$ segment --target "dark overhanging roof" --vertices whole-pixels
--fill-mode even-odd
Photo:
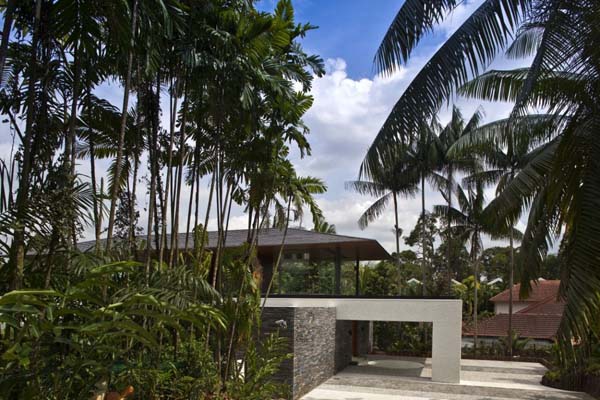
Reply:
[[[321,254],[329,254],[333,258],[338,250],[342,259],[349,260],[380,260],[392,258],[377,240],[343,235],[316,232],[297,228],[288,228],[285,243],[284,250],[294,250],[312,252],[317,252]],[[267,228],[259,231],[258,242],[258,253],[279,249],[283,241],[284,230],[277,228]],[[228,230],[225,248],[239,247],[246,243],[248,230]],[[207,249],[214,249],[217,245],[217,232],[209,231]],[[84,252],[94,249],[95,241],[87,241],[76,244],[79,250]],[[186,233],[179,233],[177,239],[178,249],[184,249],[186,240]],[[190,233],[188,240],[188,247],[193,249],[194,243],[193,234]],[[167,234],[167,244],[170,245],[171,237]],[[155,250],[155,244],[153,239],[151,245]],[[101,245],[105,244],[104,238]]]

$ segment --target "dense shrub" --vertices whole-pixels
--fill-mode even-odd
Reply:
[[[120,391],[129,386],[134,386],[136,399],[258,399],[282,396],[288,388],[271,381],[271,377],[285,358],[284,341],[274,335],[259,341],[260,297],[252,276],[240,261],[228,263],[226,274],[236,288],[235,293],[217,293],[203,278],[203,273],[185,266],[159,269],[147,274],[143,265],[135,262],[118,262],[105,265],[79,265],[67,281],[51,290],[27,290],[12,291],[0,297],[0,318],[4,325],[0,347],[0,394],[8,399],[88,399],[94,393],[103,393],[109,390]]]

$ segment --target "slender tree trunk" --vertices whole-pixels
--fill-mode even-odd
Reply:
[[[191,182],[190,195],[188,205],[187,220],[186,225],[184,250],[187,252],[189,243],[190,230],[192,211],[193,202],[195,197],[197,197],[197,189],[195,193],[196,185],[196,174],[197,170],[196,165],[196,156],[194,155],[193,167],[192,171]]]
[[[427,294],[426,285],[426,279],[427,275],[426,268],[426,240],[425,236],[426,222],[425,199],[425,176],[423,173],[421,176],[421,204],[422,208],[421,219],[421,229],[422,259],[421,263],[422,273],[422,286],[421,284],[422,292],[423,297]]]
[[[109,215],[107,236],[106,251],[109,252],[111,248],[114,226],[115,215],[119,192],[119,184],[122,166],[121,161],[123,157],[125,137],[128,113],[129,95],[131,81],[134,52],[134,47],[137,25],[139,0],[134,0],[131,31],[131,44],[132,48],[129,49],[127,69],[125,80],[120,129],[119,140],[117,151],[116,165],[111,196],[111,203]]]
[[[478,330],[478,295],[479,273],[479,267],[476,246],[473,242],[472,247],[472,258],[474,269],[474,306],[473,313],[474,335],[474,351],[477,355]]]
[[[68,134],[68,142],[70,157],[70,159],[64,161],[69,162],[71,175],[74,177],[75,171],[75,167],[76,153],[75,149],[76,139],[76,132],[77,112],[79,96],[79,92],[81,69],[81,62],[79,52],[79,45],[75,46],[73,62],[74,62],[74,76],[72,100]]]
[[[74,50],[74,56],[73,60],[74,66],[74,78],[72,90],[72,100],[67,138],[65,145],[66,149],[68,149],[69,156],[64,158],[68,166],[69,179],[68,186],[73,188],[75,177],[76,153],[76,131],[77,113],[80,87],[81,73],[81,63],[79,51],[79,44],[77,44]],[[68,249],[70,253],[73,249],[73,247],[76,243],[76,235],[75,218],[71,221],[67,221],[71,230],[67,239]],[[70,264],[70,256],[67,263]]]
[[[395,231],[396,253],[395,259],[398,275],[398,290],[400,296],[402,289],[401,281],[401,277],[399,251],[400,241],[399,222],[398,209],[397,196],[397,192],[393,191],[394,214],[395,220]]]
[[[14,11],[16,7],[16,0],[8,0],[6,7],[6,10],[4,14],[4,21],[2,35],[2,42],[0,45],[0,86],[4,83],[2,79],[4,75],[3,73],[6,59],[6,56],[10,39],[10,33],[12,28],[12,24],[14,15]]]
[[[261,307],[261,315],[264,308],[267,300],[270,294],[275,277],[278,271],[283,253],[289,225],[290,215],[291,210],[292,196],[290,195],[288,199],[286,214],[286,221],[282,241],[277,257],[276,261],[273,267],[273,271],[266,293],[265,292],[263,303]]]
[[[150,175],[149,205],[148,208],[148,218],[146,232],[146,272],[146,282],[149,283],[150,270],[151,266],[152,248],[152,238],[153,218],[156,206],[155,204],[156,198],[156,172],[155,165],[156,151],[153,146],[149,146],[149,160],[151,168]],[[157,139],[156,130],[153,126],[152,133],[152,140]]]
[[[95,238],[95,253],[99,255],[100,249],[100,237],[101,233],[100,214],[101,211],[98,199],[97,183],[95,159],[95,147],[94,134],[90,126],[88,133],[88,139],[90,155],[90,174],[93,205],[93,214]],[[91,119],[91,82],[89,78],[89,70],[86,74],[86,107],[87,117]]]
[[[158,162],[159,152],[156,146],[149,145],[150,182],[148,218],[146,237],[147,244],[146,253],[146,278],[148,283],[150,274],[152,251],[152,229],[155,228],[154,237],[155,243],[158,239],[157,196],[157,187],[159,183],[160,170]],[[149,123],[148,122],[150,136],[149,138],[152,143],[158,143],[160,98],[161,78],[160,70],[156,75],[156,96],[152,96],[153,101],[148,110],[151,115]],[[152,85],[148,83],[148,94],[152,95]],[[158,244],[156,244],[154,249],[158,250]],[[153,224],[153,218],[157,222]]]
[[[509,299],[508,322],[508,351],[509,357],[513,357],[513,337],[512,332],[513,330],[512,326],[513,308],[513,297],[514,275],[514,242],[513,227],[511,224],[509,237],[510,255],[509,286]]]
[[[13,288],[17,289],[21,288],[24,272],[25,242],[24,219],[28,204],[29,197],[30,179],[32,157],[31,150],[33,138],[33,125],[35,101],[35,85],[37,78],[36,69],[41,14],[42,0],[37,0],[35,8],[35,19],[32,37],[32,50],[30,62],[30,73],[28,87],[28,104],[24,140],[22,144],[23,148],[23,158],[21,170],[21,177],[16,198],[16,224],[12,246],[14,248],[12,257],[14,261],[15,269],[15,275],[13,283]]]
[[[207,227],[211,209],[213,196],[215,189],[216,174],[213,172],[211,180],[211,185],[209,191],[209,195],[205,217],[202,235],[202,241],[200,245],[198,253],[196,256],[197,262],[201,261],[204,254],[205,247],[205,243],[208,238],[206,238],[208,230],[208,227]]]
[[[139,167],[139,160],[136,154],[133,159],[134,164],[131,190],[130,195],[130,206],[129,204],[130,211],[130,224],[128,232],[128,245],[130,250],[135,259],[135,253],[136,227],[136,201],[137,179]]]
[[[166,182],[165,187],[164,200],[161,200],[163,207],[163,211],[161,216],[162,222],[159,255],[159,263],[162,264],[164,257],[164,252],[166,244],[167,211],[166,208],[169,203],[169,196],[171,192],[172,172],[172,166],[175,130],[177,103],[177,97],[174,91],[174,86],[173,79],[171,76],[170,95],[170,132],[168,156]]]
[[[174,217],[172,222],[171,243],[171,251],[169,265],[177,264],[179,217],[181,189],[183,184],[183,179],[185,163],[186,126],[187,122],[188,97],[187,94],[187,83],[184,81],[184,98],[182,106],[182,118],[180,132],[179,155],[179,161],[177,179],[175,190],[174,207],[175,211]]]
[[[448,283],[448,292],[451,293],[453,272],[452,257],[453,248],[452,246],[451,223],[450,219],[448,214],[446,224],[447,222],[447,236],[446,240],[447,252],[446,257],[447,255]],[[448,208],[449,213],[452,207],[453,171],[452,166],[450,164],[448,174],[447,202]]]

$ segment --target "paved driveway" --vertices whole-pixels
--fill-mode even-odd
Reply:
[[[303,397],[303,400],[393,400],[452,399],[479,400],[503,400],[512,399],[535,400],[593,400],[590,396],[580,393],[557,390],[541,385],[540,380],[546,369],[541,364],[535,363],[508,362],[480,360],[461,360],[461,384],[448,384],[431,382],[431,360],[419,358],[371,356],[367,359],[363,359],[357,366],[350,366],[339,373]]]

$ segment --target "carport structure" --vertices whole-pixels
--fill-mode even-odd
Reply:
[[[287,336],[291,339],[294,357],[293,364],[288,374],[292,375],[291,382],[294,398],[298,398],[330,377],[346,365],[340,365],[340,352],[348,352],[339,336],[344,334],[348,327],[339,323],[351,321],[431,322],[433,326],[432,365],[432,382],[460,383],[462,300],[426,298],[383,298],[314,296],[312,297],[278,297],[266,299],[269,319],[289,320]],[[319,371],[318,376],[311,373],[315,370]],[[270,321],[263,321],[268,326]],[[337,323],[331,323],[332,318]]]

